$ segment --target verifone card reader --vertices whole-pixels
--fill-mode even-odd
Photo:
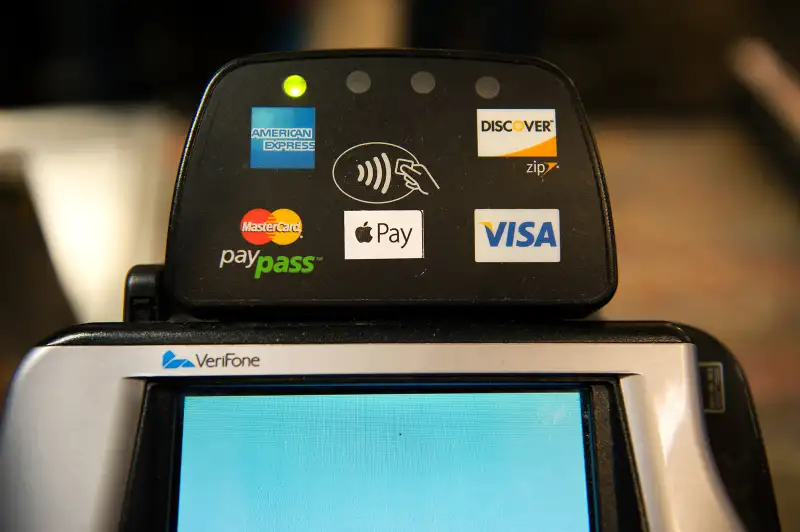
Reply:
[[[733,356],[713,338],[691,327],[668,323],[565,320],[590,314],[612,298],[616,284],[615,252],[609,204],[598,154],[574,86],[557,68],[540,60],[440,51],[337,51],[258,56],[233,62],[212,79],[192,127],[178,176],[164,266],[134,266],[127,279],[124,323],[80,325],[49,338],[29,353],[12,382],[0,431],[0,530],[6,532],[169,531],[500,531],[780,531],[767,460],[747,384]]]

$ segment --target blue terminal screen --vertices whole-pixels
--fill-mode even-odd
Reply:
[[[581,395],[577,392],[543,392],[197,396],[186,396],[184,401],[177,532],[436,531],[505,531],[589,532],[590,522]]]

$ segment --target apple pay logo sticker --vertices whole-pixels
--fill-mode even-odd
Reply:
[[[371,259],[403,259],[424,258],[423,231],[423,212],[419,210],[389,210],[385,211],[344,211],[345,260]]]

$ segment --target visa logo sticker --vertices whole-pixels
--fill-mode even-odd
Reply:
[[[477,109],[477,148],[479,157],[557,157],[557,139],[555,109]]]
[[[475,249],[475,262],[482,263],[546,262],[560,262],[560,222],[558,209],[476,209],[474,213]]]
[[[313,169],[315,165],[315,108],[287,107],[253,107],[251,111],[250,150],[250,167],[272,169]]]

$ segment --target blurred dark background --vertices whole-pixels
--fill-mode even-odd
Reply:
[[[386,1],[352,0],[267,0],[260,2],[230,0],[202,10],[188,0],[151,1],[47,0],[33,3],[16,2],[0,33],[0,64],[5,78],[0,90],[0,104],[7,106],[77,103],[158,101],[167,103],[191,114],[210,75],[231,58],[263,51],[291,50],[308,47],[315,36],[335,41],[323,33],[341,28],[340,45],[358,44],[358,37],[378,33],[352,24],[364,15],[333,17],[325,11],[360,11],[375,15],[368,24],[397,26],[384,32],[391,42],[375,44],[421,47],[473,49],[534,55],[547,58],[567,71],[578,84],[590,109],[653,113],[674,112],[725,112],[735,103],[736,93],[727,58],[737,40],[750,36],[765,37],[791,64],[800,61],[796,23],[800,16],[800,4],[792,0],[677,0],[669,3],[628,0],[577,0],[563,1],[491,0]],[[370,4],[395,6],[383,10],[394,20],[378,20],[380,10]],[[335,25],[321,31],[314,23]]]
[[[556,63],[574,79],[588,109],[603,160],[613,205],[619,250],[620,289],[603,316],[612,319],[670,319],[704,327],[731,347],[746,368],[759,410],[786,531],[800,530],[800,464],[800,110],[800,3],[796,0],[677,0],[670,2],[631,0],[407,0],[224,1],[206,6],[185,0],[42,0],[38,2],[5,2],[0,24],[0,254],[0,391],[4,388],[25,350],[55,329],[80,321],[115,321],[121,319],[122,280],[131,264],[163,261],[166,215],[183,140],[205,86],[217,68],[235,57],[261,52],[312,48],[403,47],[456,48],[535,55]]]

